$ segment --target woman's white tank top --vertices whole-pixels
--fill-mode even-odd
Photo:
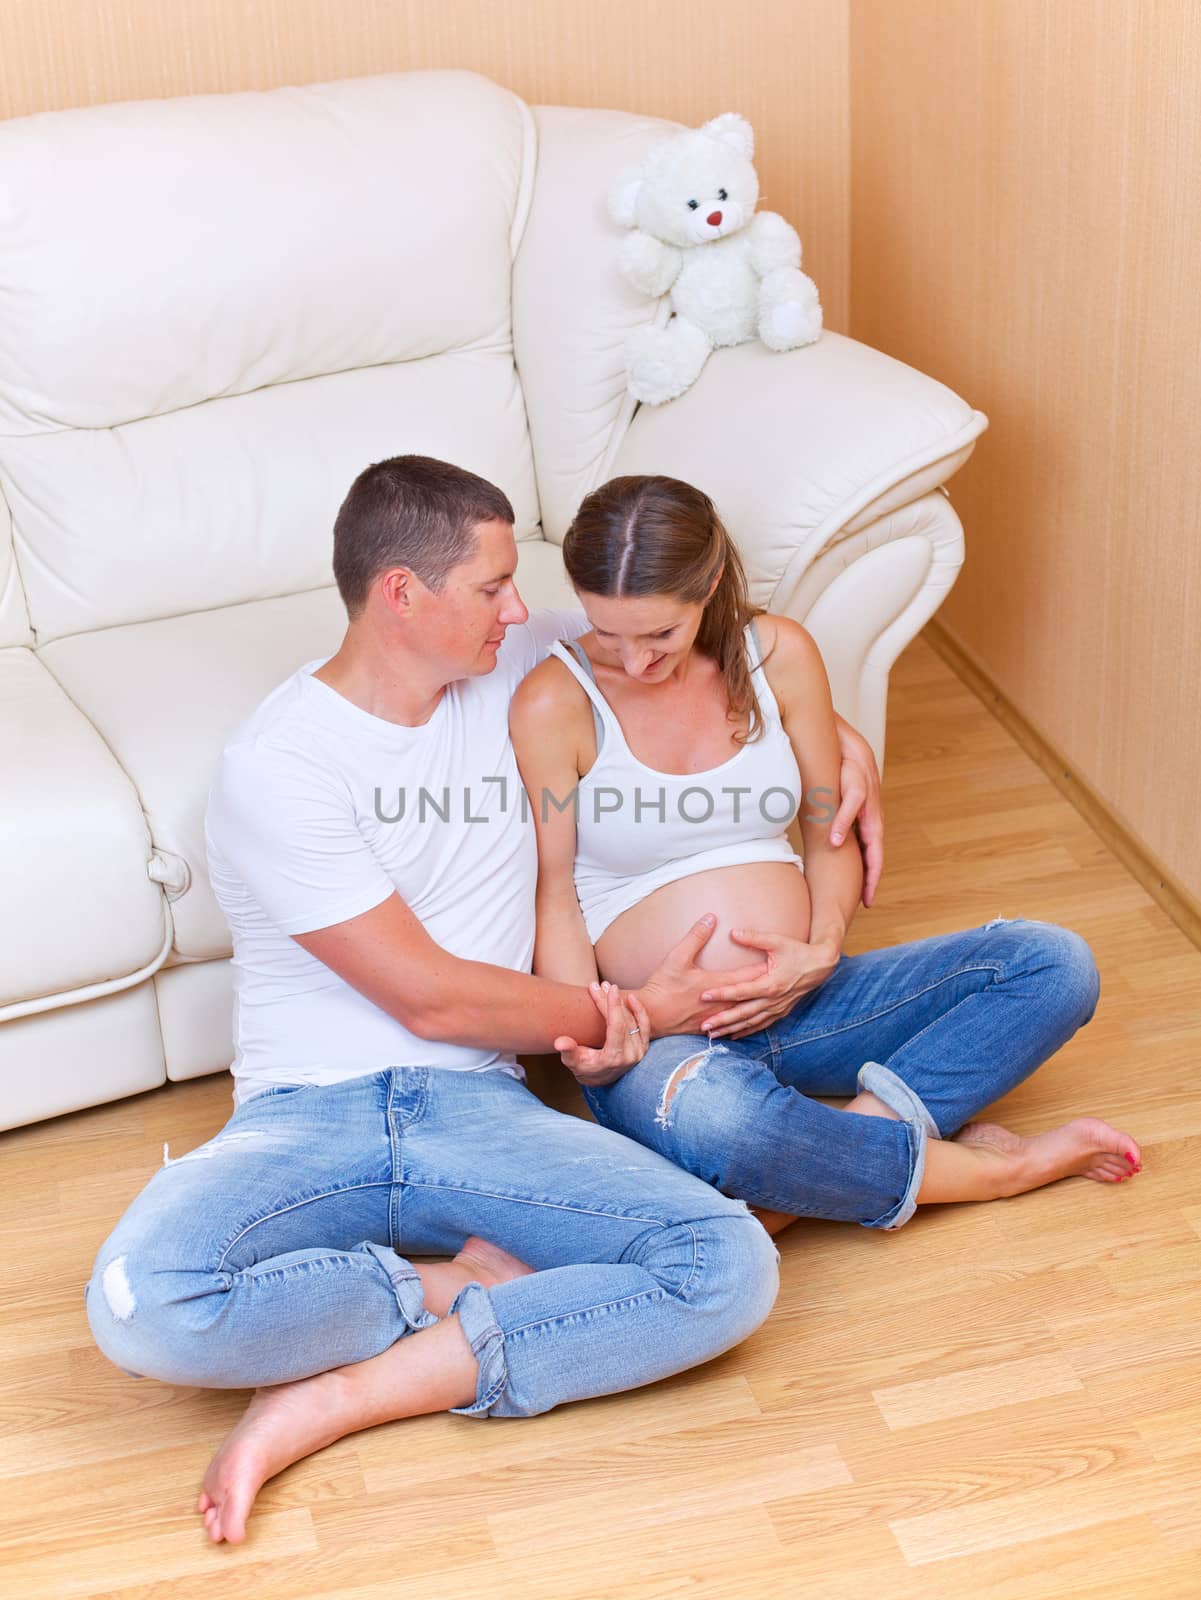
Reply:
[[[719,766],[696,773],[672,774],[649,767],[633,756],[616,715],[597,686],[589,660],[580,645],[552,644],[551,651],[570,670],[592,702],[597,732],[598,757],[571,797],[538,796],[532,803],[574,809],[578,834],[573,879],[589,937],[594,944],[615,919],[661,886],[709,869],[758,862],[785,862],[804,870],[785,833],[802,801],[802,779],[762,665],[754,623],[746,629],[748,661],[764,724],[763,732]]]

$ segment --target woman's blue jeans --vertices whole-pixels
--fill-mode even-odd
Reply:
[[[584,1093],[601,1126],[625,1133],[723,1191],[758,1206],[800,1216],[856,1221],[868,1227],[896,1229],[911,1217],[923,1176],[927,1137],[947,1137],[1026,1078],[1092,1017],[1099,995],[1099,978],[1088,944],[1068,930],[1041,922],[999,920],[975,929],[845,958],[830,977],[774,1025],[746,1037],[709,1043],[703,1036],[674,1036],[654,1042],[641,1062],[612,1085]],[[822,1104],[809,1096],[848,1097],[869,1089],[902,1120],[854,1115]]]
[[[469,1284],[452,1305],[479,1364],[477,1395],[465,1415],[536,1415],[562,1402],[637,1387],[702,1362],[737,1344],[765,1320],[778,1291],[778,1255],[749,1211],[637,1144],[580,1119],[551,1111],[510,1075],[405,1067],[318,1088],[278,1088],[248,1100],[215,1139],[161,1168],[102,1247],[86,1296],[97,1344],[118,1367],[172,1383],[237,1388],[278,1383],[369,1358],[437,1319],[425,1308],[421,1280],[405,1254],[446,1254],[478,1234],[537,1268],[535,1273],[487,1289]]]

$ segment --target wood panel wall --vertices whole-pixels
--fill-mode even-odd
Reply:
[[[528,101],[626,109],[697,123],[724,110],[741,110],[757,128],[761,182],[769,206],[791,219],[804,240],[806,268],[819,284],[828,326],[846,331],[849,241],[847,0],[673,0],[381,0],[0,0],[0,117],[115,100],[273,87],[369,73],[432,67],[459,67],[479,71],[510,87]]]
[[[1201,11],[1192,0],[851,0],[852,333],[941,378],[990,415],[992,426],[951,492],[967,530],[968,563],[939,618],[956,641],[1194,899],[1201,900],[1201,348]]]

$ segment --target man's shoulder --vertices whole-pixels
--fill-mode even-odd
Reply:
[[[275,687],[227,737],[218,759],[213,786],[214,792],[231,784],[270,784],[275,777],[306,774],[320,782],[320,774],[335,764],[320,720],[314,717],[304,681],[306,666]]]

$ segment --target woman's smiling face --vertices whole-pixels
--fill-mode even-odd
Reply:
[[[660,682],[670,676],[692,648],[704,613],[704,604],[685,602],[668,595],[615,598],[580,591],[578,598],[595,633],[600,657],[615,666],[619,666],[630,678],[644,682]]]

